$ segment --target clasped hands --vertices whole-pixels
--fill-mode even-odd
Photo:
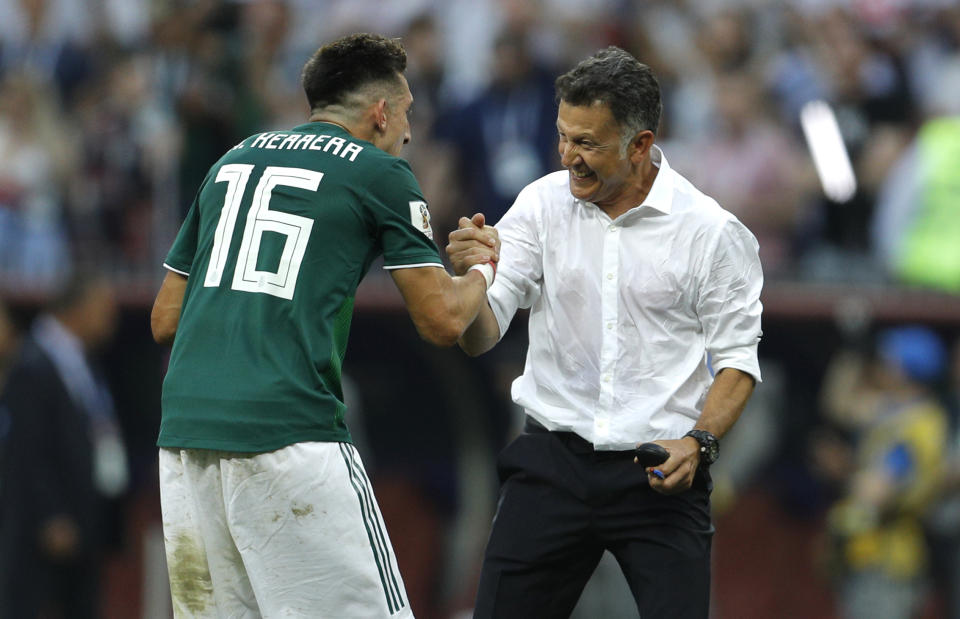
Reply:
[[[491,262],[498,263],[501,243],[498,232],[494,227],[485,224],[485,217],[482,213],[478,213],[469,218],[461,217],[458,223],[460,227],[449,234],[446,252],[451,262],[455,274],[461,276],[465,274],[471,266]]]

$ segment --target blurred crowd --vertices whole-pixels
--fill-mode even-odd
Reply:
[[[650,65],[660,78],[666,106],[659,138],[672,165],[743,220],[757,235],[768,278],[895,281],[960,290],[960,258],[950,251],[959,233],[952,215],[960,199],[945,167],[960,148],[960,8],[950,0],[712,0],[708,1],[428,0],[243,0],[3,0],[0,4],[0,208],[0,281],[8,294],[43,291],[77,263],[101,265],[122,281],[156,281],[158,262],[209,165],[238,140],[254,132],[291,126],[305,119],[306,105],[297,80],[303,60],[322,42],[349,31],[372,30],[403,38],[409,54],[409,77],[415,97],[414,139],[407,154],[444,231],[461,215],[481,209],[495,222],[525,183],[557,167],[552,78],[587,53],[611,43],[622,46]],[[837,203],[824,195],[800,122],[802,109],[812,101],[825,101],[834,112],[856,177],[856,191]]]
[[[651,66],[661,82],[665,107],[658,139],[671,165],[744,222],[758,238],[767,280],[908,286],[960,293],[960,3],[947,0],[0,0],[0,380],[23,367],[23,343],[34,336],[21,311],[59,297],[76,273],[104,273],[125,306],[147,307],[162,275],[160,264],[207,169],[222,153],[253,132],[294,127],[308,116],[298,77],[304,61],[321,44],[347,32],[372,31],[402,38],[408,54],[413,139],[404,152],[425,192],[440,247],[459,217],[480,211],[495,223],[527,182],[558,168],[553,78],[596,49],[615,43]],[[960,316],[943,330],[860,328],[825,364],[821,396],[803,423],[782,418],[804,404],[796,384],[820,391],[820,375],[806,383],[787,359],[788,338],[768,330],[775,357],[763,366],[766,379],[718,463],[715,507],[722,512],[777,459],[790,427],[803,426],[804,461],[826,523],[823,562],[846,616],[880,617],[877,601],[893,616],[912,616],[936,588],[944,616],[959,617],[960,535],[960,352],[950,352]],[[408,528],[397,544],[409,592],[427,619],[469,605],[473,574],[495,500],[491,460],[519,419],[506,397],[523,349],[523,329],[516,329],[494,359],[477,365],[454,352],[424,352],[387,318],[357,319],[350,353],[359,388],[351,407],[351,426],[381,473],[377,489],[388,521]],[[825,191],[802,118],[814,102],[824,102],[835,117],[857,184],[842,198]],[[116,406],[136,484],[155,432],[154,418],[134,422],[144,391],[133,389]],[[584,598],[583,616],[620,616],[600,584]],[[393,438],[412,427],[433,444],[401,448]],[[412,385],[432,398],[398,404],[395,394]],[[10,414],[0,405],[0,462]],[[478,393],[472,372],[481,372],[493,395]],[[128,430],[146,424],[140,442]],[[140,368],[114,360],[128,374]],[[19,310],[10,320],[4,303]]]

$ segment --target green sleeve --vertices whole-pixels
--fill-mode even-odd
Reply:
[[[185,219],[164,262],[164,266],[189,277],[198,246],[198,239],[200,220],[199,200],[203,190],[210,178],[213,168],[211,168],[196,194]]]
[[[196,198],[190,208],[186,218],[183,223],[164,262],[164,266],[189,277],[196,251],[199,226],[199,210]]]
[[[384,257],[384,267],[388,269],[427,264],[442,264],[437,246],[434,242],[428,207],[418,183],[406,161],[396,158],[386,170],[375,179],[370,188],[372,197],[369,207],[376,226]]]

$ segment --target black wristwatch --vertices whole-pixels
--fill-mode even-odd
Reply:
[[[705,430],[693,429],[683,436],[693,438],[700,444],[700,462],[701,466],[708,466],[714,463],[717,459],[719,455],[719,442],[716,436]]]

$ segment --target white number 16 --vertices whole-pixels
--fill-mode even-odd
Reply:
[[[308,242],[313,223],[311,218],[268,209],[273,190],[276,186],[286,186],[316,191],[323,176],[321,172],[299,168],[270,166],[265,169],[257,184],[246,220],[231,288],[235,290],[267,294],[292,300],[298,275]],[[215,182],[227,182],[227,189],[216,230],[209,263],[204,282],[204,287],[216,287],[220,285],[242,199],[253,165],[245,164],[226,164],[219,170]],[[276,272],[256,270],[263,232],[274,232],[286,236]]]

